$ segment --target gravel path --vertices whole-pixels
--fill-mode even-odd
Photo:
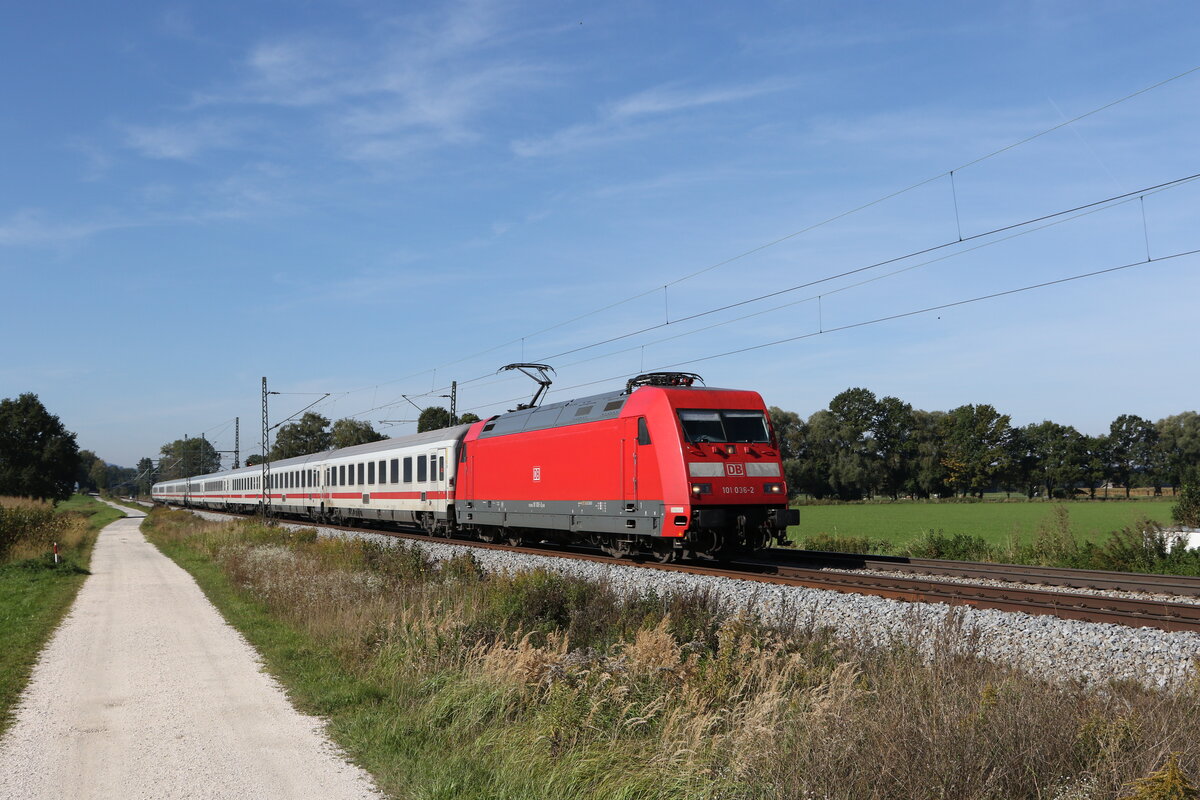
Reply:
[[[257,654],[216,612],[189,575],[147,543],[138,529],[142,516],[130,511],[131,517],[114,522],[101,532],[92,559],[91,572],[71,611],[42,654],[18,711],[17,721],[0,742],[0,799],[101,798],[319,798],[379,798],[367,773],[345,762],[322,733],[322,721],[296,713],[279,687],[262,670]]]

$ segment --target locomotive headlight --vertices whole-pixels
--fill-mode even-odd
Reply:
[[[711,494],[712,490],[712,483],[691,483],[691,492],[693,496],[697,496],[707,494]]]
[[[764,492],[767,494],[783,494],[783,484],[778,482],[774,483],[764,483]]]

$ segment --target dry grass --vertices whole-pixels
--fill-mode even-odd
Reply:
[[[1111,799],[1171,759],[1182,776],[1200,776],[1200,678],[1172,692],[1115,684],[1098,691],[1033,677],[976,659],[953,618],[942,629],[932,657],[908,640],[877,648],[834,639],[816,624],[775,629],[749,617],[718,614],[704,596],[623,599],[606,587],[544,573],[484,577],[470,557],[434,565],[416,548],[317,538],[244,524],[216,526],[177,512],[155,513],[155,533],[210,553],[244,594],[305,632],[378,693],[371,706],[394,709],[374,739],[399,742],[391,760],[411,758],[414,738],[430,750],[421,757],[451,763],[458,795],[484,797],[675,797],[920,798],[1104,798]],[[402,784],[415,795],[430,793],[418,769],[405,761]]]
[[[51,551],[56,542],[61,549],[73,549],[80,544],[89,532],[87,520],[84,515],[72,512],[57,514],[52,503],[22,498],[0,497],[0,563],[39,557]]]

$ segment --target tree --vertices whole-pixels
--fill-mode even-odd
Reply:
[[[450,426],[450,415],[447,409],[435,406],[425,408],[420,414],[418,420],[417,432],[421,432],[445,428]]]
[[[99,460],[98,456],[91,450],[81,450],[79,453],[78,465],[76,470],[75,481],[78,485],[79,491],[85,493],[99,490],[92,478],[92,469],[95,462]]]
[[[873,434],[879,411],[878,403],[874,394],[865,388],[852,388],[840,393],[830,401],[829,408],[833,423],[834,447],[830,473],[830,483],[841,499],[849,500],[858,499],[875,491],[880,484],[882,471]]]
[[[946,448],[944,462],[950,474],[949,482],[963,494],[972,493],[981,495],[984,490],[991,487],[1008,466],[1010,426],[1011,418],[998,412],[993,406],[987,404],[973,405],[968,404],[951,410],[942,421]]]
[[[1153,460],[1153,452],[1157,437],[1157,431],[1151,423],[1137,415],[1123,414],[1116,418],[1110,425],[1109,444],[1109,476],[1115,482],[1124,485],[1126,498],[1130,496],[1131,483],[1139,476],[1147,473]]]
[[[916,443],[913,429],[914,423],[912,406],[888,395],[877,402],[875,419],[872,430],[878,459],[878,470],[881,480],[879,489],[895,500],[907,484],[911,464],[916,452]]]
[[[477,415],[471,412],[467,412],[459,417],[458,424],[468,424],[480,421],[481,418]]]
[[[835,493],[830,479],[835,451],[834,435],[835,423],[832,413],[826,410],[820,410],[811,415],[807,421],[797,426],[790,435],[791,447],[795,458],[784,461],[785,473],[791,491],[795,493],[806,493],[818,499],[822,499]]]
[[[331,444],[331,434],[327,429],[330,421],[323,416],[314,412],[305,412],[297,422],[282,425],[278,430],[275,443],[270,452],[270,459],[274,461],[316,453],[329,449]]]
[[[1190,480],[1200,479],[1200,475],[1194,475],[1200,464],[1200,415],[1193,411],[1189,411],[1164,418],[1155,423],[1157,434],[1155,465],[1159,474],[1158,481],[1177,488]]]
[[[67,431],[57,416],[50,414],[34,393],[24,393],[14,400],[8,399],[0,400],[0,494],[57,500],[69,498],[76,482],[79,454],[74,432]]]
[[[947,414],[941,411],[932,411],[914,410],[913,415],[913,428],[914,462],[909,479],[912,492],[921,497],[941,496],[950,493],[949,472],[945,465],[945,445],[942,434]]]
[[[781,460],[795,459],[797,454],[796,440],[800,430],[804,423],[798,414],[770,405],[768,412],[779,445]]]
[[[1028,448],[1026,455],[1030,462],[1029,475],[1031,482],[1044,489],[1046,497],[1053,497],[1056,488],[1068,490],[1087,480],[1087,453],[1085,439],[1077,430],[1070,426],[1064,426],[1047,420],[1037,424],[1031,424],[1022,429],[1022,437]]]
[[[90,476],[92,484],[100,491],[107,490],[110,486],[108,465],[101,459],[97,459],[93,464],[90,471]]]
[[[220,456],[211,443],[202,438],[177,440],[163,445],[160,449],[160,480],[169,480],[214,473],[220,471]]]
[[[139,460],[137,467],[137,472],[136,483],[139,495],[150,495],[152,486],[157,480],[156,474],[157,472],[152,459],[146,457]]]
[[[382,440],[388,437],[376,431],[370,423],[366,421],[344,418],[334,421],[331,432],[331,446],[335,449]]]

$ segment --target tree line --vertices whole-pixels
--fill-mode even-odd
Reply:
[[[935,497],[979,495],[986,491],[1018,492],[1029,496],[1065,497],[1081,491],[1091,496],[1104,485],[1123,486],[1126,498],[1131,487],[1173,488],[1200,480],[1200,415],[1191,410],[1153,422],[1133,414],[1121,414],[1111,423],[1108,433],[1095,436],[1083,434],[1071,426],[1049,421],[1014,427],[1010,416],[987,404],[967,404],[948,411],[923,411],[892,396],[879,398],[866,388],[851,388],[834,397],[827,407],[804,419],[795,413],[771,406],[770,412],[780,443],[790,491],[820,499],[857,500],[876,497]]]

